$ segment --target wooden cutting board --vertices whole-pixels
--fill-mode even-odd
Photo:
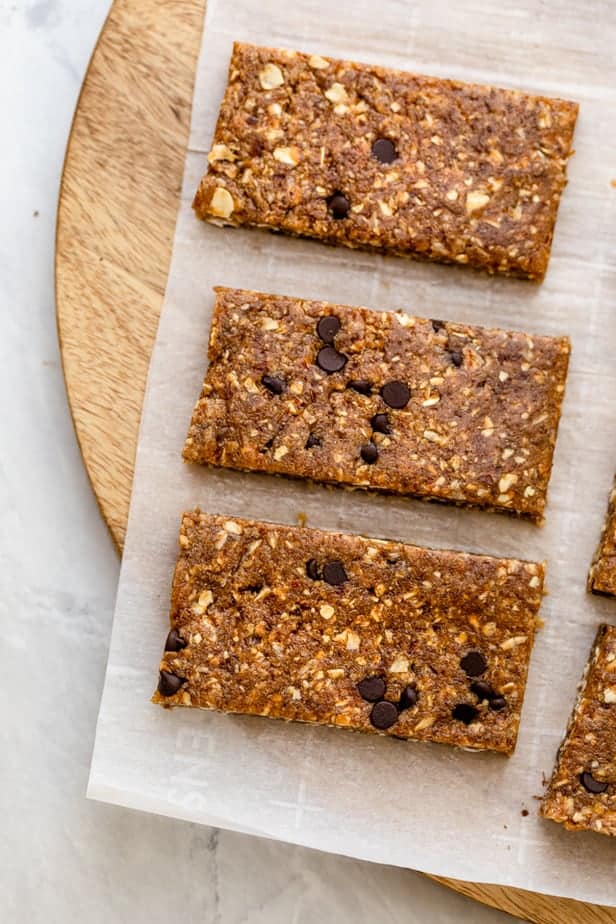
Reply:
[[[58,327],[67,391],[78,441],[97,500],[119,550],[124,542],[142,401],[147,371],[165,289],[188,134],[196,62],[200,44],[205,0],[115,0],[97,44],[81,92],[68,145],[59,201],[56,249],[56,294]],[[439,879],[441,883],[477,900],[538,924],[616,924],[616,910],[510,889]]]

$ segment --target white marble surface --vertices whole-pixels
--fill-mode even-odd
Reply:
[[[115,922],[162,924],[179,916],[187,924],[354,922],[468,922],[490,924],[513,919],[479,906],[411,872],[390,869],[87,802],[85,791],[118,573],[118,561],[87,480],[73,432],[65,395],[55,327],[53,280],[53,254],[57,193],[70,121],[90,52],[109,5],[105,0],[0,0],[0,101],[3,113],[0,242],[0,617],[2,627],[0,721],[0,886],[1,920],[11,924],[93,924]]]

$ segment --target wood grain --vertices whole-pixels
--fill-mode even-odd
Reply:
[[[142,401],[148,366],[165,289],[188,135],[196,61],[200,44],[205,0],[115,0],[94,52],[78,102],[67,150],[58,209],[56,252],[56,294],[58,327],[67,392],[79,444],[102,514],[120,551],[124,541]],[[439,882],[479,901],[537,924],[616,924],[616,911],[528,892],[438,878]]]

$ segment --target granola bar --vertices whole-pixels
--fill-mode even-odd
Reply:
[[[616,479],[609,498],[607,515],[602,530],[600,542],[591,565],[588,578],[588,590],[596,594],[616,596]]]
[[[193,201],[198,217],[216,223],[265,227],[330,243],[452,263],[540,280],[547,269],[559,201],[564,188],[578,106],[572,102],[289,51],[236,42],[232,54],[227,85],[208,159],[209,166]]]
[[[171,598],[170,629],[160,667],[160,680],[152,701],[165,706],[189,706],[336,726],[511,754],[515,746],[537,614],[542,596],[544,569],[542,564],[420,548],[398,543],[205,514],[197,511],[183,515]]]
[[[590,830],[612,836],[616,835],[616,628],[604,624],[599,627],[576,704],[569,722],[566,735],[559,749],[555,768],[541,807],[541,812],[544,817],[563,824],[569,830]]]
[[[378,311],[218,287],[209,345],[210,364],[192,419],[184,450],[185,461],[280,474],[510,511],[540,521],[544,510],[570,350],[569,339],[544,337]]]

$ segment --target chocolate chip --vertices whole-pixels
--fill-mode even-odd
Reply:
[[[187,642],[183,639],[175,628],[170,630],[165,643],[165,651],[177,652],[182,650],[187,646]]]
[[[410,391],[406,383],[399,381],[392,381],[385,384],[381,389],[381,395],[386,404],[392,408],[399,409],[404,408],[410,399]]]
[[[489,708],[494,711],[500,711],[506,707],[507,703],[505,697],[499,695],[493,697],[490,701]]]
[[[475,706],[465,703],[458,703],[452,711],[452,717],[457,720],[462,721],[464,724],[469,725],[477,718],[478,712]]]
[[[586,771],[580,775],[580,781],[587,791],[594,794],[599,794],[605,791],[608,787],[608,783],[603,781],[596,780],[590,772]]]
[[[181,687],[185,679],[173,673],[163,670],[160,673],[160,677],[158,685],[158,692],[163,696],[168,697],[174,695]]]
[[[348,578],[342,562],[335,560],[326,563],[323,568],[323,579],[329,584],[334,586],[343,584]]]
[[[325,342],[329,344],[333,343],[335,337],[341,326],[339,319],[332,315],[320,317],[316,328],[318,336]]]
[[[316,581],[320,579],[320,575],[318,563],[315,559],[311,559],[306,562],[306,573],[309,578]]]
[[[321,445],[321,440],[315,433],[310,433],[306,442],[305,447],[306,449],[310,449]]]
[[[380,730],[384,730],[389,728],[396,723],[398,716],[398,711],[396,706],[391,702],[385,700],[381,700],[373,705],[370,715],[370,721],[374,727]]]
[[[471,690],[481,701],[486,700],[491,700],[495,695],[493,688],[487,681],[477,681],[471,684]]]
[[[264,451],[272,448],[274,443],[274,437],[271,437],[264,445],[262,449],[259,451],[263,452]]]
[[[334,219],[337,220],[343,219],[347,217],[350,207],[350,202],[343,193],[337,191],[326,201]]]
[[[370,442],[362,446],[360,450],[360,456],[365,463],[370,465],[375,464],[378,458],[378,448],[374,443]]]
[[[396,148],[392,141],[386,138],[380,138],[374,142],[372,149],[372,153],[375,158],[382,163],[392,163],[397,157],[397,153]]]
[[[286,389],[287,385],[285,380],[283,378],[276,376],[272,376],[268,374],[264,374],[261,380],[262,384],[272,393],[278,395],[282,394]]]
[[[386,690],[385,680],[381,677],[377,676],[374,676],[365,678],[358,682],[357,687],[359,693],[362,698],[369,702],[377,702],[383,698]]]
[[[376,413],[371,419],[371,424],[373,431],[384,434],[388,434],[391,433],[388,415],[384,413]]]
[[[445,327],[445,322],[441,320],[437,319],[431,319],[431,323],[434,331],[437,333]]]
[[[463,360],[463,354],[459,351],[449,351],[450,359],[454,366],[458,367],[462,366]]]
[[[348,358],[343,354],[339,352],[332,346],[326,346],[321,349],[318,354],[316,360],[317,364],[321,369],[329,374],[343,370]]]
[[[530,814],[529,813],[528,809],[523,808],[520,813],[522,817],[526,817]]]
[[[371,394],[372,389],[372,385],[369,381],[365,380],[350,380],[347,385],[347,388],[351,389],[361,394],[368,396]]]
[[[401,710],[406,710],[416,705],[418,700],[418,694],[416,689],[409,684],[403,691],[400,697],[398,708]]]
[[[467,653],[460,661],[460,665],[467,675],[472,677],[479,676],[485,672],[487,668],[487,661],[481,652],[473,650]]]

